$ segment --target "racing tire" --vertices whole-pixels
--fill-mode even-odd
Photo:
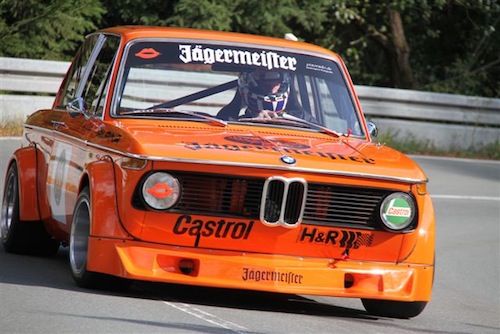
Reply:
[[[14,162],[9,168],[6,177],[2,202],[0,220],[0,230],[2,246],[6,252],[11,253],[34,255],[49,256],[56,254],[60,246],[60,242],[51,238],[41,221],[21,221],[20,216],[19,183],[19,179],[17,166]]]
[[[427,304],[428,303],[423,301],[409,302],[404,302],[384,300],[362,299],[362,303],[365,308],[367,312],[373,315],[394,318],[400,318],[405,319],[414,317],[418,315],[423,311]]]
[[[80,193],[77,200],[73,214],[70,236],[69,249],[69,258],[72,276],[77,285],[83,288],[94,289],[102,289],[118,291],[124,291],[129,287],[130,281],[125,279],[87,270],[88,252],[89,240],[92,222],[90,192],[88,187],[85,187]]]

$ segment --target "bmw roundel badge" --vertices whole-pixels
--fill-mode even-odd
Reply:
[[[281,159],[281,161],[287,164],[292,164],[296,163],[296,159],[290,156],[283,156],[279,159]]]

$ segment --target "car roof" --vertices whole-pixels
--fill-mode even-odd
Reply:
[[[195,29],[152,26],[120,26],[102,29],[98,31],[120,35],[125,42],[135,39],[148,38],[171,38],[201,40],[210,40],[224,42],[250,44],[269,46],[281,48],[292,49],[322,54],[332,57],[341,62],[343,62],[337,54],[325,48],[313,44],[281,38],[272,37],[240,33]]]

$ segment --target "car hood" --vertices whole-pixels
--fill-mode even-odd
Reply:
[[[128,152],[152,159],[222,165],[233,165],[249,167],[300,170],[311,172],[330,173],[375,178],[383,178],[415,182],[422,182],[428,180],[420,167],[404,154],[383,145],[352,137],[342,137],[336,138],[331,135],[308,131],[285,130],[267,127],[229,125],[225,127],[216,128],[204,125],[191,125],[164,127],[158,132],[158,127],[130,126],[123,129],[130,135]]]

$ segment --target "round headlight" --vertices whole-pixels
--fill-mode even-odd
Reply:
[[[142,195],[146,204],[152,208],[158,210],[165,210],[170,208],[176,203],[180,196],[180,183],[175,177],[167,173],[161,172],[157,172],[148,176],[144,182],[142,188]]]
[[[386,197],[383,201],[380,208],[380,215],[382,222],[385,226],[387,228],[391,230],[400,231],[408,227],[413,223],[416,211],[416,206],[412,197],[405,193],[397,192]]]

